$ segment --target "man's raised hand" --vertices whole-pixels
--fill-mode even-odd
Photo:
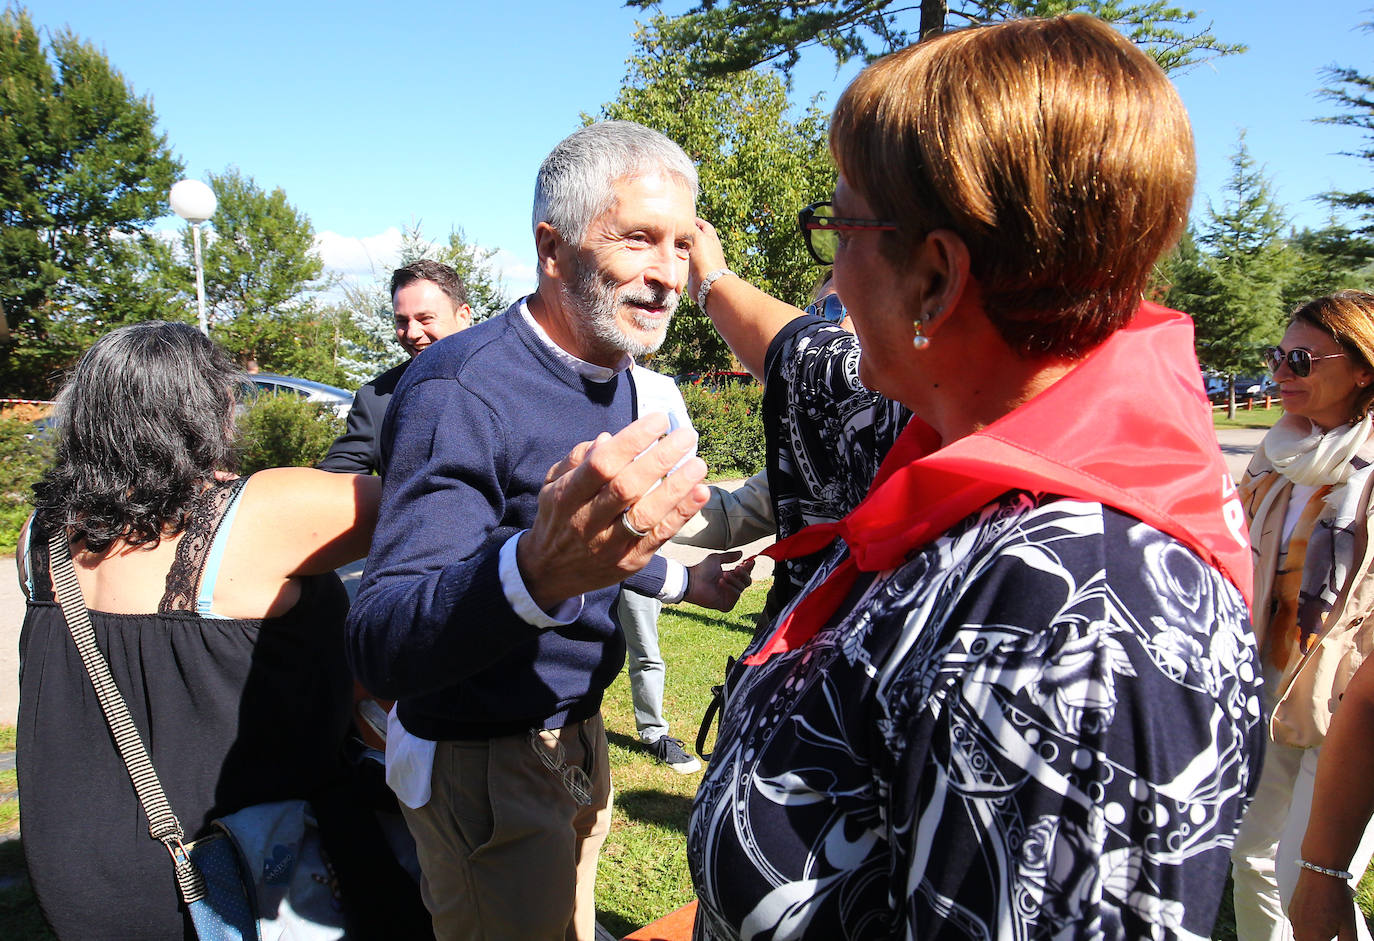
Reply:
[[[704,505],[710,495],[703,482],[707,466],[698,458],[683,459],[696,444],[695,432],[681,428],[667,435],[668,419],[663,414],[651,414],[634,422],[615,435],[603,433],[593,441],[578,444],[565,459],[551,469],[539,496],[536,519],[517,545],[517,560],[523,580],[535,602],[547,611],[570,597],[618,583],[643,567],[658,548]]]

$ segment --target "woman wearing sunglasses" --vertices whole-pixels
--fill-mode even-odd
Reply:
[[[831,151],[840,173],[832,201],[802,211],[802,231],[817,262],[829,263],[858,338],[804,316],[722,271],[726,263],[707,223],[692,254],[692,287],[709,283],[703,306],[746,367],[765,380],[779,427],[818,458],[812,473],[849,501],[848,514],[780,543],[779,556],[822,551],[820,568],[729,674],[716,750],[695,801],[688,832],[689,860],[700,901],[695,937],[828,939],[1208,936],[1224,889],[1230,843],[1257,772],[1261,740],[1258,663],[1245,609],[1251,572],[1240,507],[1214,439],[1186,317],[1140,301],[1152,265],[1184,228],[1194,175],[1190,124],[1175,91],[1155,62],[1099,20],[1077,16],[1007,22],[938,36],[871,64],[843,93],[831,122]]]
[[[1339,848],[1307,847],[1302,841],[1313,799],[1317,759],[1333,715],[1355,671],[1374,644],[1374,584],[1367,576],[1374,561],[1370,507],[1374,500],[1374,417],[1374,294],[1346,291],[1306,303],[1295,311],[1279,345],[1265,351],[1285,413],[1264,438],[1241,484],[1255,560],[1254,629],[1260,645],[1269,738],[1258,794],[1245,819],[1233,853],[1237,924],[1240,938],[1291,938],[1285,912],[1298,878],[1327,885],[1329,893],[1346,893],[1342,875],[1353,871],[1356,882],[1374,852],[1374,831]],[[1360,938],[1370,937],[1360,918]]]

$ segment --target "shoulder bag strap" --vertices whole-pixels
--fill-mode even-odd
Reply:
[[[148,820],[150,835],[164,844],[173,858],[180,895],[188,905],[205,897],[205,880],[191,861],[183,844],[184,830],[171,810],[157,774],[104,658],[100,653],[72,560],[65,527],[57,526],[49,537],[49,556],[52,582],[70,631],[99,701],[106,720]]]

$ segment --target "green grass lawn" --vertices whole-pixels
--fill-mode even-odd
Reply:
[[[1213,409],[1214,426],[1218,428],[1244,428],[1269,429],[1283,414],[1282,408],[1276,406],[1268,409],[1258,408],[1247,410],[1238,407],[1235,419],[1227,419],[1225,409]]]
[[[688,814],[701,774],[680,775],[653,760],[637,739],[627,673],[623,671],[607,692],[602,707],[608,734],[615,797],[611,830],[599,860],[597,892],[598,922],[619,938],[683,905],[694,897],[687,867],[685,841]],[[665,713],[673,736],[683,740],[690,751],[710,696],[710,687],[723,681],[726,656],[738,656],[752,634],[757,613],[761,610],[769,581],[761,581],[748,591],[729,616],[690,605],[665,607],[659,621],[660,646],[666,663]]]
[[[11,795],[17,794],[17,776],[14,770],[0,771],[0,838],[12,832],[18,828],[18,804],[17,797]],[[15,748],[16,730],[14,726],[0,723],[0,753],[13,752]]]

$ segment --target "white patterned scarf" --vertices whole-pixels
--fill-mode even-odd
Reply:
[[[1364,449],[1374,428],[1374,415],[1367,415],[1355,423],[1324,432],[1305,418],[1285,414],[1264,438],[1262,446],[1266,458],[1279,474],[1296,484],[1326,489],[1325,506],[1306,548],[1297,614],[1299,654],[1305,654],[1322,631],[1324,618],[1337,601],[1353,565],[1356,527],[1364,515],[1361,497],[1374,470],[1374,455]]]

